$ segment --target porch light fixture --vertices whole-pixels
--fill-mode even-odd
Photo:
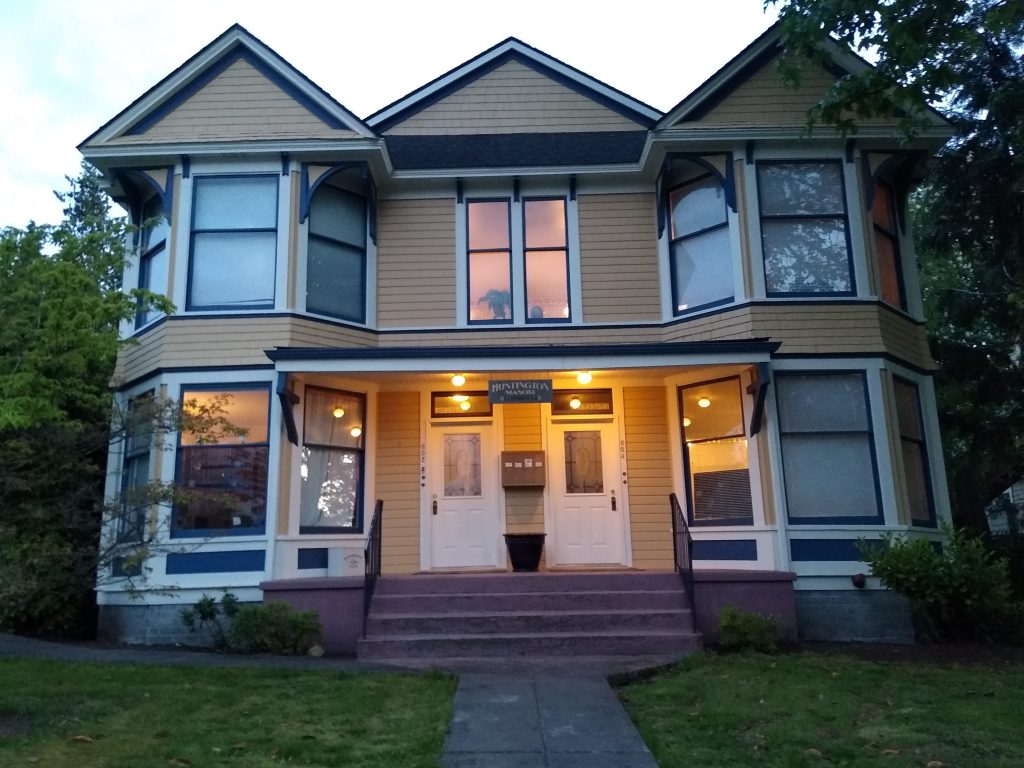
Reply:
[[[469,396],[461,394],[451,395],[451,399],[455,402],[460,403],[464,403],[469,400]]]
[[[593,375],[588,371],[584,371],[578,373],[576,378],[579,383],[584,385],[588,384],[592,381]]]
[[[460,387],[464,385],[466,381],[466,377],[462,374],[456,374],[451,377],[451,382],[453,386]]]
[[[710,398],[705,397],[701,397],[697,402],[698,406],[702,408],[708,408],[711,404]]]
[[[339,419],[345,416],[345,409],[339,406],[333,409],[332,414],[335,419]]]
[[[575,396],[569,400],[569,405],[573,410],[577,410],[582,406],[582,402],[580,398]]]
[[[682,423],[684,427],[688,427],[690,426],[692,422],[690,418],[686,417],[684,417],[682,421]]]
[[[351,428],[350,432],[353,438],[357,438],[362,435],[362,430],[359,426]]]

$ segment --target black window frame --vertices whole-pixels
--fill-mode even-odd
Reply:
[[[304,411],[302,440],[299,446],[300,451],[307,446],[329,451],[348,451],[357,452],[359,456],[359,466],[358,470],[359,488],[356,498],[355,521],[352,526],[310,526],[301,524],[301,497],[302,489],[300,485],[299,535],[334,534],[363,534],[366,485],[365,483],[366,445],[368,422],[368,398],[366,393],[356,392],[330,387],[307,385],[304,391],[315,390],[326,392],[337,392],[361,401],[363,418],[361,447],[355,448],[344,447],[307,442],[306,435],[305,413]]]
[[[665,207],[669,236],[668,254],[669,262],[669,275],[671,287],[672,313],[673,317],[679,317],[734,303],[736,299],[735,290],[735,276],[731,295],[726,298],[679,310],[679,288],[677,284],[675,264],[675,249],[678,244],[723,229],[729,230],[730,226],[728,208],[722,183],[711,173],[705,173],[674,185],[666,190],[663,201]],[[672,197],[674,193],[687,187],[705,183],[709,180],[714,181],[723,191],[722,205],[724,217],[722,223],[676,237],[672,203]],[[731,249],[728,255],[732,266],[733,255]]]
[[[369,208],[370,202],[366,196],[350,189],[325,182],[318,187],[311,198],[307,228],[306,279],[305,312],[361,324],[367,324],[367,291],[368,230]],[[309,244],[315,240],[338,245],[361,252],[359,284],[361,291],[361,296],[358,315],[350,315],[318,308],[311,308],[309,304],[309,279],[310,271]],[[313,227],[314,218],[313,201],[320,192],[328,186],[344,194],[361,199],[363,207],[363,239],[361,244],[356,244],[314,232]]]
[[[902,451],[903,443],[907,441],[919,446],[925,492],[925,500],[928,516],[926,520],[917,519],[913,518],[913,510],[909,509],[909,518],[911,526],[931,528],[937,528],[937,513],[932,483],[930,458],[928,448],[923,406],[921,396],[919,384],[905,377],[893,374],[894,388],[894,402],[898,407],[899,399],[896,395],[896,387],[900,384],[910,387],[915,399],[916,413],[921,432],[920,439],[904,435],[897,408],[897,421],[896,425],[901,451],[901,464],[903,468],[904,482],[907,483],[907,469],[905,465],[905,456]]]
[[[276,303],[276,295],[278,236],[280,225],[280,177],[273,173],[255,173],[251,174],[211,174],[193,175],[192,180],[191,209],[189,241],[189,252],[186,291],[186,312],[269,310],[274,310]],[[233,233],[274,233],[274,270],[272,282],[273,297],[269,303],[265,302],[242,304],[224,304],[196,305],[192,298],[194,283],[195,239],[197,234],[230,234]],[[197,190],[204,180],[225,180],[223,179],[274,180],[275,208],[275,225],[271,228],[222,228],[196,229],[198,195]]]
[[[691,476],[691,465],[689,451],[691,443],[698,444],[733,438],[741,438],[747,441],[749,452],[749,439],[745,431],[746,417],[746,407],[741,377],[737,374],[677,386],[677,400],[679,412],[679,426],[682,451],[684,482],[686,493],[686,505],[688,522],[691,526],[698,527],[735,526],[750,526],[754,525],[753,502],[753,487],[750,476],[749,453],[747,468],[748,487],[751,497],[751,511],[750,518],[736,518],[724,520],[719,519],[711,520],[697,518],[695,514],[694,491]],[[684,389],[730,381],[735,380],[738,392],[741,415],[740,433],[735,435],[723,435],[691,441],[687,440],[685,427],[683,421],[685,414],[683,403]]]
[[[523,287],[524,299],[524,316],[526,324],[567,324],[573,322],[569,232],[568,199],[563,195],[551,195],[547,196],[521,197],[522,258],[524,281]],[[529,283],[528,276],[528,260],[527,255],[532,252],[549,252],[563,250],[565,257],[566,283],[566,304],[569,308],[568,316],[550,318],[546,317],[536,318],[530,318],[530,300],[528,290]],[[565,245],[561,248],[543,247],[527,247],[526,231],[527,227],[527,202],[545,202],[547,201],[559,201],[563,203],[563,229]],[[512,309],[513,319],[515,314],[513,302]]]
[[[185,408],[185,393],[192,392],[263,391],[267,392],[267,410],[266,415],[267,441],[258,443],[244,443],[245,448],[261,448],[266,451],[267,476],[264,483],[264,509],[263,524],[259,526],[243,526],[228,528],[181,528],[178,523],[179,503],[175,503],[172,508],[170,522],[170,538],[199,538],[261,536],[266,534],[266,517],[269,505],[270,473],[271,397],[272,388],[270,383],[255,382],[234,382],[214,383],[205,382],[192,384],[182,384],[179,388],[180,403],[178,408]],[[201,450],[221,447],[221,443],[182,446],[182,429],[177,431],[175,454],[175,483],[177,487],[183,487],[182,478],[183,463],[181,459],[183,449],[187,451]]]
[[[810,369],[802,370],[774,371],[775,385],[776,413],[779,414],[778,423],[780,454],[780,471],[782,478],[782,494],[787,500],[786,507],[787,525],[792,526],[831,525],[879,525],[884,523],[884,513],[871,403],[867,371],[863,369]],[[866,434],[870,455],[877,514],[872,516],[846,516],[802,517],[794,518],[789,514],[788,495],[786,480],[785,438],[787,434],[809,435]],[[810,377],[847,376],[856,375],[861,379],[867,425],[867,431],[855,430],[808,430],[796,432],[788,432],[784,430],[779,403],[780,391],[779,383],[789,377]]]
[[[826,158],[802,158],[800,159],[769,159],[756,161],[755,172],[757,191],[759,223],[761,243],[762,268],[764,273],[766,297],[770,299],[799,298],[827,298],[850,297],[858,295],[850,229],[849,204],[847,199],[844,163],[840,159]],[[844,236],[846,247],[846,262],[850,284],[849,291],[803,291],[781,292],[768,290],[768,273],[764,237],[764,221],[810,221],[842,218],[844,225]],[[843,214],[765,214],[763,186],[761,182],[761,169],[770,166],[807,166],[810,165],[833,165],[839,169],[839,191],[843,206]]]

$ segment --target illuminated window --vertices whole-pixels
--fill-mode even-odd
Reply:
[[[473,200],[466,203],[467,225],[468,321],[473,324],[511,324],[520,318],[527,323],[567,322],[571,320],[566,199],[559,198],[524,198],[520,201],[501,200]],[[513,272],[523,274],[523,298],[515,296]],[[522,242],[514,246],[512,233],[522,229]]]
[[[669,194],[671,234],[671,268],[674,314],[678,315],[698,309],[720,305],[732,301],[734,297],[734,286],[728,220],[724,188],[715,180],[707,176],[672,190]]]
[[[337,390],[306,387],[304,395],[304,421],[300,473],[300,533],[324,533],[357,532],[361,530],[364,451],[366,428],[365,395]]]
[[[748,525],[753,523],[753,509],[749,475],[748,445],[745,433],[741,386],[738,376],[680,387],[679,392],[691,519],[695,525]]]
[[[251,387],[184,387],[181,394],[182,424],[177,455],[177,481],[180,497],[175,507],[172,528],[174,535],[233,535],[263,533],[265,527],[269,444],[269,387],[260,385]]]
[[[874,188],[872,207],[872,216],[880,284],[879,294],[883,301],[895,307],[906,309],[905,292],[903,282],[894,204],[891,188],[883,182],[878,182]]]

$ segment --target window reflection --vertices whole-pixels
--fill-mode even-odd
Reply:
[[[561,198],[550,200],[524,200],[525,261],[526,281],[526,313],[527,321],[569,320],[568,265],[565,200]]]

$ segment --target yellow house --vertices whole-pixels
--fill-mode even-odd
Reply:
[[[907,638],[906,608],[871,579],[861,588],[856,540],[901,530],[938,540],[937,522],[949,516],[927,342],[905,201],[923,162],[949,132],[939,117],[910,144],[898,144],[887,121],[867,124],[852,138],[804,130],[805,112],[840,75],[868,65],[827,42],[830,65],[810,68],[796,91],[783,87],[777,71],[779,29],[771,29],[666,114],[512,37],[361,120],[244,29],[235,25],[80,144],[141,229],[124,284],[168,296],[178,310],[167,316],[141,307],[119,361],[114,387],[122,404],[159,394],[194,410],[211,405],[244,431],[203,437],[188,431],[128,440],[110,450],[110,497],[147,481],[173,481],[193,495],[173,507],[137,508],[108,525],[108,535],[151,542],[137,601],[122,572],[101,575],[97,596],[106,632],[138,643],[181,639],[177,607],[224,588],[251,602],[273,594],[300,604],[351,606],[324,621],[345,651],[362,631],[363,571],[383,596],[432,594],[441,612],[452,594],[541,592],[657,591],[692,579],[696,595],[679,598],[703,632],[714,634],[714,610],[724,601],[776,607],[786,629],[808,638]],[[505,534],[544,534],[539,574],[511,574]],[[508,613],[539,611],[520,599]]]

